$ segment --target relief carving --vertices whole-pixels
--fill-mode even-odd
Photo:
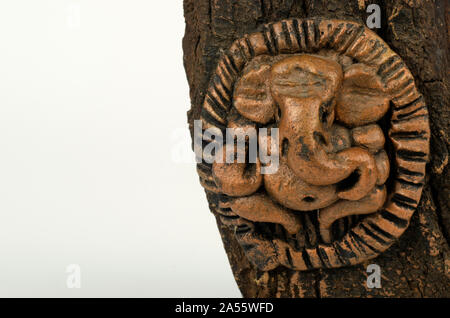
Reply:
[[[406,65],[375,33],[357,23],[337,20],[311,19],[290,19],[264,26],[262,31],[239,38],[220,58],[206,95],[201,116],[203,129],[213,128],[223,131],[227,128],[241,128],[238,132],[247,143],[243,149],[224,143],[221,159],[225,159],[229,152],[233,153],[234,161],[217,160],[211,164],[200,162],[197,167],[201,182],[208,195],[211,210],[219,216],[222,222],[233,229],[237,239],[250,261],[263,271],[282,266],[297,270],[339,267],[353,265],[375,257],[390,247],[405,230],[420,199],[429,149],[429,132],[427,108]],[[256,133],[258,148],[279,159],[277,169],[271,173],[262,173],[268,163],[256,156],[253,161],[238,162],[238,155],[249,159],[251,132],[261,128],[277,128],[277,135]],[[209,138],[202,134],[203,142]]]

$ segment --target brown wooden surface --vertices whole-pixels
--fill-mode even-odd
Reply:
[[[376,31],[405,62],[415,77],[417,86],[424,96],[428,106],[432,133],[431,148],[431,160],[427,169],[426,183],[420,204],[411,221],[411,225],[397,243],[375,260],[357,266],[338,269],[297,272],[282,268],[266,273],[256,270],[247,260],[231,232],[218,221],[218,226],[238,285],[243,295],[249,297],[366,297],[374,296],[389,297],[450,297],[450,260],[449,239],[450,229],[448,164],[449,89],[449,32],[450,20],[448,0],[412,0],[374,1],[350,1],[246,0],[185,0],[186,35],[183,41],[184,61],[190,89],[192,107],[188,115],[192,133],[193,120],[198,119],[200,110],[209,80],[221,51],[228,48],[234,40],[246,33],[257,31],[262,24],[292,17],[320,17],[345,19],[364,23],[368,15],[364,6],[376,2],[382,9],[382,28]],[[380,265],[382,272],[382,289],[368,289],[366,285],[366,267],[370,262]]]

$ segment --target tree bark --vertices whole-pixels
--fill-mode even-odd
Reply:
[[[448,141],[450,85],[448,74],[449,70],[450,8],[447,0],[409,0],[375,1],[353,0],[349,1],[331,0],[184,0],[186,31],[183,41],[184,63],[190,88],[191,109],[188,113],[188,121],[193,135],[193,120],[200,118],[200,112],[207,86],[221,51],[228,48],[232,42],[247,33],[255,32],[263,24],[289,18],[323,17],[350,20],[365,24],[370,13],[366,13],[366,6],[375,3],[381,7],[382,27],[374,30],[404,61],[414,75],[418,89],[424,95],[429,111],[431,131],[431,158],[427,168],[427,177],[420,204],[413,216],[409,227],[396,244],[375,259],[359,265],[335,269],[324,269],[302,272],[281,268],[267,272],[260,271],[248,262],[232,232],[217,219],[218,227],[237,283],[244,297],[450,297],[450,219],[449,206],[450,188],[448,166]],[[366,267],[372,263],[379,264],[382,272],[382,288],[368,289]]]

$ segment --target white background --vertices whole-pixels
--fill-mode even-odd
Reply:
[[[151,1],[147,0],[6,0],[0,2],[0,297],[240,297],[235,283],[212,215],[192,163],[186,113],[190,105],[187,82],[182,63],[182,39],[184,32],[182,0]],[[66,288],[66,266],[77,263],[81,269],[81,288]]]

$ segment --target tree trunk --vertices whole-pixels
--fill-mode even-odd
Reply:
[[[424,96],[428,107],[431,130],[431,157],[427,169],[426,181],[420,203],[407,230],[394,245],[375,259],[355,266],[332,269],[322,269],[300,272],[280,267],[268,272],[260,271],[248,261],[231,231],[217,218],[218,227],[237,283],[244,297],[450,297],[450,220],[449,205],[450,189],[448,164],[448,129],[450,122],[449,110],[450,86],[448,74],[449,70],[450,8],[447,0],[406,0],[378,1],[353,0],[349,1],[331,0],[184,0],[186,31],[183,41],[184,63],[190,88],[191,109],[188,113],[188,121],[193,135],[193,121],[199,118],[201,108],[210,77],[213,73],[221,51],[229,48],[233,41],[248,33],[255,32],[263,24],[289,18],[318,17],[349,20],[365,24],[370,13],[366,13],[366,6],[375,3],[381,7],[382,28],[374,30],[404,61],[414,76],[417,88]],[[368,289],[366,267],[372,263],[378,264],[382,272],[381,288]]]

